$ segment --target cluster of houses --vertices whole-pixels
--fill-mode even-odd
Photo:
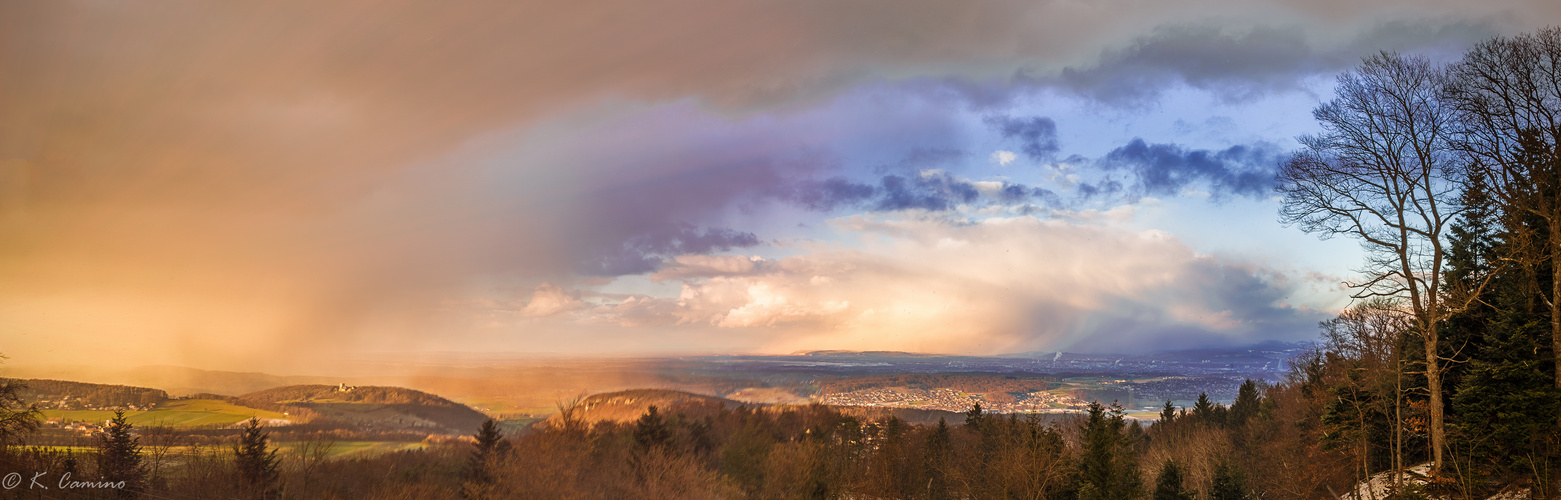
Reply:
[[[133,404],[115,405],[99,405],[93,404],[81,398],[65,395],[56,400],[41,396],[34,404],[40,409],[77,410],[118,411],[147,411],[153,409],[152,405]]]
[[[986,411],[1001,413],[1026,412],[1047,412],[1077,410],[1087,405],[1077,398],[1040,391],[1016,396],[1013,402],[987,401],[984,395],[965,393],[952,389],[879,388],[823,395],[818,398],[821,403],[839,406],[868,406],[931,409],[959,412],[967,411],[973,404],[980,403]]]
[[[67,431],[79,433],[83,436],[91,436],[103,430],[107,423],[99,424],[91,422],[69,420],[61,417],[50,417],[45,420],[44,424],[50,427],[59,428]]]

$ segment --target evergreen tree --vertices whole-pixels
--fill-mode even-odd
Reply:
[[[1232,427],[1239,427],[1245,424],[1247,420],[1257,413],[1260,403],[1259,392],[1257,382],[1247,378],[1239,388],[1237,398],[1229,408],[1229,422]]]
[[[924,466],[928,481],[926,486],[928,498],[936,500],[951,497],[948,476],[950,464],[951,445],[950,432],[944,419],[940,418],[937,426],[928,436],[926,442],[926,450]]]
[[[146,469],[142,461],[139,438],[131,435],[130,430],[132,426],[127,423],[123,411],[117,411],[115,417],[111,419],[104,432],[98,435],[98,471],[104,481],[117,483],[123,481],[124,487],[119,490],[122,497],[133,495],[142,490]]]
[[[1162,466],[1159,472],[1152,500],[1193,500],[1195,497],[1194,493],[1183,488],[1184,469],[1173,460],[1166,460]]]
[[[966,412],[965,425],[970,429],[974,431],[979,431],[983,415],[981,407],[978,403],[974,403],[971,408],[971,409]]]
[[[1215,468],[1209,493],[1209,500],[1246,500],[1250,498],[1246,491],[1246,486],[1239,470],[1227,462],[1221,461]]]
[[[1497,473],[1528,475],[1538,472],[1543,474],[1548,465],[1546,438],[1553,439],[1557,432],[1553,417],[1561,406],[1561,398],[1552,384],[1549,371],[1545,317],[1513,311],[1498,313],[1498,319],[1486,334],[1483,345],[1465,371],[1462,382],[1453,398],[1452,406],[1458,416],[1458,427],[1471,450],[1483,458],[1480,463],[1489,465]]]
[[[1451,400],[1455,427],[1482,473],[1500,476],[1548,474],[1545,470],[1555,457],[1547,457],[1546,438],[1556,435],[1554,415],[1561,411],[1561,392],[1555,388],[1552,377],[1554,357],[1549,340],[1544,291],[1555,276],[1547,261],[1526,254],[1547,244],[1551,228],[1543,219],[1527,212],[1501,214],[1486,192],[1483,172],[1477,169],[1471,175],[1462,199],[1467,209],[1453,230],[1452,259],[1445,273],[1450,284],[1459,284],[1451,293],[1470,289],[1472,305],[1449,320],[1449,330],[1459,340],[1460,350],[1447,355],[1457,361],[1446,379],[1456,384]],[[1515,262],[1515,266],[1497,266],[1496,262]]]
[[[1168,399],[1161,411],[1159,421],[1161,423],[1169,423],[1175,420],[1177,416],[1176,408],[1172,403],[1172,401]]]
[[[1139,498],[1143,489],[1131,443],[1125,434],[1126,426],[1121,407],[1114,404],[1108,408],[1095,401],[1089,405],[1089,416],[1082,429],[1083,454],[1080,461],[1080,500]]]
[[[278,470],[279,462],[276,456],[278,450],[270,449],[268,436],[258,418],[251,418],[246,424],[238,442],[234,447],[235,466],[239,481],[247,491],[252,492],[256,498],[274,498],[277,493],[279,475]]]
[[[663,418],[659,415],[657,406],[652,405],[647,408],[647,413],[638,420],[633,434],[635,441],[642,450],[667,446],[671,440],[671,431]]]
[[[1201,393],[1193,408],[1192,415],[1195,419],[1206,424],[1213,425],[1221,425],[1224,423],[1226,410],[1223,406],[1215,403],[1208,397],[1207,393]]]
[[[471,457],[470,468],[471,479],[480,482],[487,482],[490,478],[490,463],[509,448],[509,443],[504,440],[497,422],[492,419],[487,419],[480,427],[475,436],[475,449]]]

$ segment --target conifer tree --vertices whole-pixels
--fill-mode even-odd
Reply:
[[[647,408],[647,412],[638,420],[633,434],[636,442],[642,450],[665,446],[669,444],[671,439],[671,432],[663,418],[659,415],[657,406],[652,405]]]
[[[508,449],[509,443],[504,440],[497,422],[493,419],[487,419],[480,427],[475,436],[475,448],[471,458],[470,468],[471,480],[483,482],[490,480],[490,462]]]
[[[1171,400],[1167,399],[1161,412],[1159,422],[1162,423],[1169,423],[1175,420],[1177,416],[1177,411]]]
[[[1229,408],[1229,425],[1238,428],[1245,424],[1247,420],[1257,413],[1260,402],[1257,382],[1247,378],[1238,390],[1238,396]]]
[[[971,409],[966,412],[965,425],[972,430],[979,431],[983,415],[981,407],[978,403],[974,403],[971,408]]]
[[[240,483],[257,498],[274,498],[277,493],[279,475],[278,471],[279,463],[276,450],[269,447],[268,433],[264,432],[263,426],[256,416],[247,421],[239,440],[234,446],[235,467]]]
[[[1153,496],[1153,500],[1193,500],[1195,497],[1194,493],[1183,488],[1184,469],[1173,460],[1166,460],[1159,471]]]
[[[1193,408],[1192,416],[1201,422],[1208,424],[1216,424],[1216,406],[1208,396],[1206,392],[1200,394]]]
[[[104,481],[116,483],[123,481],[124,487],[120,488],[121,496],[131,496],[142,490],[146,469],[142,461],[139,438],[131,435],[130,430],[132,426],[127,423],[123,411],[118,411],[114,418],[110,420],[103,433],[98,435],[98,471]]]
[[[1246,487],[1242,477],[1240,471],[1228,462],[1221,461],[1215,468],[1209,493],[1209,500],[1248,500],[1250,497],[1246,491]]]
[[[1133,450],[1125,432],[1126,426],[1121,407],[1113,403],[1109,408],[1096,401],[1089,406],[1089,416],[1082,429],[1082,440],[1083,454],[1080,461],[1080,479],[1079,496],[1081,500],[1136,498],[1142,494],[1143,487]]]
[[[950,459],[951,447],[950,432],[944,419],[940,418],[937,427],[927,436],[924,468],[928,478],[927,487],[927,498],[938,499],[950,498],[948,471]]]

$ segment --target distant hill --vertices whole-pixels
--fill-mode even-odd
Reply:
[[[439,396],[407,388],[382,386],[365,386],[359,387],[317,384],[310,385],[294,385],[267,389],[240,395],[239,399],[273,402],[282,404],[320,402],[383,404],[409,404],[435,406],[463,406]]]
[[[649,406],[657,406],[659,412],[667,414],[682,413],[688,417],[697,418],[716,413],[722,408],[732,409],[745,404],[734,400],[673,390],[651,389],[634,389],[593,395],[581,400],[577,406],[581,419],[587,422],[609,421],[630,422],[645,414]],[[556,415],[547,420],[554,423],[560,418]]]
[[[904,352],[900,351],[858,351],[836,350],[815,350],[813,351],[799,351],[792,354],[794,356],[824,357],[835,358],[924,358],[945,357],[947,355]]]
[[[340,379],[309,376],[281,376],[256,372],[216,371],[174,366],[158,365],[127,368],[105,368],[89,366],[33,366],[11,367],[7,370],[17,378],[54,379],[64,379],[86,382],[157,388],[167,391],[172,396],[186,396],[200,393],[215,394],[241,394],[273,387],[301,384],[335,382]]]
[[[723,408],[733,409],[746,404],[728,399],[671,390],[651,389],[636,389],[592,395],[578,402],[579,414],[584,422],[612,421],[622,423],[633,422],[645,414],[649,406],[658,406],[658,412],[664,415],[682,414],[689,418],[700,418],[717,413]],[[963,425],[965,413],[947,411],[906,408],[831,406],[842,414],[867,419],[881,419],[892,415],[909,423],[920,424],[936,424],[940,418],[952,425]],[[774,411],[785,409],[787,405],[776,406],[747,404],[751,408],[768,408]],[[1061,419],[1059,415],[1043,415],[1048,422]],[[555,414],[544,422],[557,423],[559,416]]]
[[[401,431],[422,431],[453,434],[471,434],[486,420],[487,416],[469,407],[429,393],[398,387],[371,386],[346,388],[327,385],[297,385],[272,388],[242,395],[234,399],[259,408],[299,408],[307,410],[322,419],[350,425],[366,430]]]
[[[95,407],[125,406],[129,405],[150,406],[160,403],[168,399],[167,393],[162,390],[140,387],[44,379],[28,379],[19,381],[27,386],[19,394],[28,403],[43,401],[59,402],[67,397],[71,404]]]

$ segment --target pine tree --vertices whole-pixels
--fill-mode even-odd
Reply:
[[[119,489],[122,496],[132,496],[143,489],[143,480],[147,471],[142,461],[139,438],[131,435],[130,430],[132,426],[127,423],[123,411],[117,411],[115,417],[111,419],[104,432],[98,435],[98,469],[103,481],[116,483],[123,482],[125,487]]]
[[[1184,472],[1181,466],[1173,460],[1166,460],[1162,466],[1157,477],[1156,485],[1153,495],[1153,500],[1193,500],[1195,497],[1194,493],[1183,488],[1183,481]]]
[[[1193,408],[1192,414],[1195,419],[1206,424],[1213,425],[1218,425],[1223,418],[1219,410],[1223,409],[1211,401],[1206,392],[1200,394]]]
[[[1550,348],[1544,292],[1555,277],[1546,260],[1526,255],[1549,241],[1550,225],[1530,212],[1500,214],[1485,191],[1484,175],[1477,169],[1467,183],[1462,200],[1467,209],[1454,228],[1447,280],[1460,286],[1450,291],[1472,290],[1472,305],[1449,320],[1449,330],[1458,340],[1461,348],[1447,378],[1456,385],[1451,400],[1456,428],[1483,473],[1501,476],[1540,474],[1541,479],[1551,458],[1545,457],[1545,438],[1555,434],[1555,415],[1561,411],[1561,395],[1552,380],[1554,354]],[[1496,262],[1514,262],[1521,265],[1497,266]]]
[[[924,467],[928,478],[927,487],[927,497],[931,499],[939,499],[950,498],[948,471],[950,465],[951,443],[949,430],[945,420],[941,417],[937,426],[927,437]]]
[[[1095,401],[1089,405],[1089,416],[1082,429],[1083,452],[1080,462],[1080,500],[1132,498],[1140,497],[1143,487],[1130,441],[1125,432],[1126,426],[1121,407],[1114,404],[1108,408]]]
[[[965,425],[970,429],[974,431],[979,431],[983,415],[981,407],[978,403],[974,403],[971,408],[971,409],[966,412]]]
[[[276,496],[279,476],[277,450],[270,449],[268,436],[258,418],[251,418],[246,424],[238,442],[234,447],[235,466],[239,481],[247,491],[252,492],[256,498],[272,498]]]
[[[633,436],[636,442],[642,450],[665,446],[669,444],[671,439],[671,432],[663,418],[659,415],[657,406],[652,405],[647,408],[647,412],[637,421]]]
[[[1247,420],[1257,413],[1260,402],[1257,382],[1247,378],[1238,390],[1238,396],[1229,408],[1229,424],[1236,429],[1245,424]]]
[[[1177,416],[1177,411],[1171,400],[1167,399],[1160,415],[1159,423],[1169,423],[1175,420]]]
[[[1209,493],[1209,500],[1246,500],[1250,498],[1246,491],[1244,481],[1239,470],[1227,462],[1220,462],[1215,468]]]
[[[472,455],[470,467],[471,479],[475,481],[488,481],[490,477],[490,462],[509,449],[509,443],[504,440],[497,422],[492,419],[487,419],[480,427],[475,436],[475,449]]]

